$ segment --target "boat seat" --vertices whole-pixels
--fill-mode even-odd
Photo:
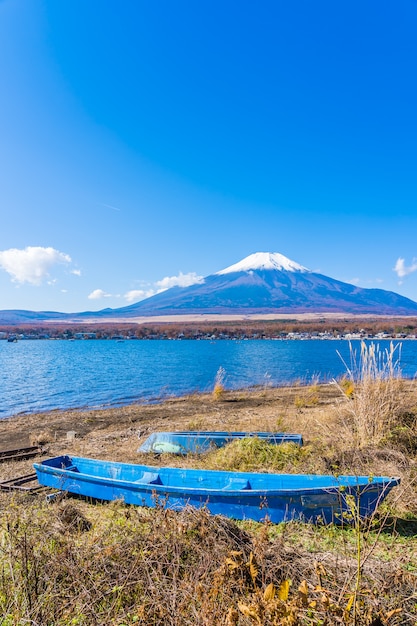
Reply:
[[[240,478],[232,478],[224,485],[223,489],[226,490],[251,490],[252,488],[251,484],[250,484],[249,480]]]
[[[70,465],[63,468],[65,470],[74,472],[79,473],[79,469],[74,465]]]
[[[155,472],[144,472],[144,473],[141,478],[133,482],[140,484],[152,484],[161,485],[163,484],[160,476],[159,473]]]

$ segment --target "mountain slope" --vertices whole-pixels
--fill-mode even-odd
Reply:
[[[128,317],[136,315],[150,315],[214,313],[236,314],[249,313],[284,313],[325,312],[362,314],[411,315],[417,314],[417,303],[396,293],[379,289],[365,289],[315,273],[277,253],[256,253],[229,267],[205,278],[204,282],[182,288],[174,287],[128,307],[118,309],[118,313]]]
[[[47,321],[92,321],[154,316],[196,314],[204,315],[217,314],[263,314],[328,313],[417,316],[417,303],[396,293],[379,289],[365,289],[313,272],[278,253],[255,253],[191,286],[185,287],[173,287],[132,305],[122,308],[70,314],[51,312],[13,311],[0,311],[0,324],[11,324]]]

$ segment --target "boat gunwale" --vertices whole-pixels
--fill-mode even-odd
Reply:
[[[265,473],[252,473],[262,477],[278,476],[282,477],[313,477],[326,478],[339,481],[338,484],[324,486],[277,488],[237,488],[192,486],[185,484],[181,486],[163,483],[143,482],[123,479],[97,475],[66,468],[53,467],[42,462],[34,464],[35,470],[62,478],[69,479],[73,481],[92,482],[104,485],[112,485],[132,491],[144,491],[149,492],[214,496],[228,496],[239,495],[247,498],[272,497],[300,497],[304,495],[335,494],[341,494],[355,492],[361,494],[374,491],[383,493],[400,484],[400,477],[376,476],[370,482],[368,476],[360,476],[346,475],[338,476],[314,474],[287,474]],[[156,474],[167,471],[177,471],[193,472],[198,471],[193,468],[157,467],[109,461],[101,461],[80,457],[67,457],[73,460],[75,468],[77,459],[96,462],[101,464],[139,468],[145,472]],[[250,480],[251,473],[229,472],[221,470],[202,470],[213,475],[220,473],[230,475],[230,479]],[[352,478],[358,480],[362,478],[362,482],[350,483],[345,480]],[[55,457],[56,460],[64,457]]]
[[[272,445],[277,445],[290,444],[299,446],[303,446],[303,438],[301,434],[295,433],[284,433],[260,431],[153,431],[139,447],[138,452],[159,454],[164,453],[171,453],[179,455],[186,455],[190,453],[199,454],[203,454],[209,452],[210,450],[222,447],[237,441],[248,440],[255,440]]]
[[[250,437],[254,438],[258,437],[263,438],[267,437],[274,438],[293,437],[298,438],[302,436],[297,433],[272,432],[264,431],[208,431],[203,430],[199,431],[154,431],[151,435],[159,435],[164,434],[168,435],[203,436],[240,437],[238,438]]]

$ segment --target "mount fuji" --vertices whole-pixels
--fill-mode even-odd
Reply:
[[[247,257],[237,263],[206,277],[203,281],[186,287],[174,287],[132,305],[112,311],[122,317],[191,314],[256,314],[291,313],[323,313],[393,315],[417,315],[417,303],[393,292],[380,289],[365,289],[316,273],[278,253],[270,253],[258,252]]]
[[[365,289],[316,273],[278,253],[258,252],[187,287],[173,287],[129,306],[115,309],[104,309],[100,311],[69,314],[65,313],[24,311],[18,310],[0,311],[0,323],[8,324],[62,321],[83,322],[126,320],[139,317],[188,315],[248,315],[322,313],[389,316],[417,316],[417,302],[390,291],[379,289]]]

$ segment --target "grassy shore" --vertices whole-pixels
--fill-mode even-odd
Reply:
[[[417,624],[417,382],[384,377],[354,384],[347,379],[338,384],[269,388],[191,396],[164,401],[161,405],[135,405],[116,409],[54,412],[40,415],[19,416],[0,422],[1,448],[8,449],[40,442],[45,448],[45,458],[64,453],[129,462],[237,470],[301,473],[338,473],[400,476],[402,484],[393,490],[372,520],[343,528],[295,523],[274,525],[232,521],[190,509],[182,512],[126,507],[120,503],[94,504],[69,498],[46,503],[45,494],[0,494],[0,625],[32,625],[207,625],[244,626],[248,625]],[[139,445],[154,430],[264,430],[302,433],[305,444],[301,450],[289,444],[273,447],[256,440],[237,442],[215,452],[181,458],[165,455],[161,461],[137,452]],[[31,472],[32,460],[0,464],[0,480]],[[76,431],[75,440],[66,439],[69,431]]]

